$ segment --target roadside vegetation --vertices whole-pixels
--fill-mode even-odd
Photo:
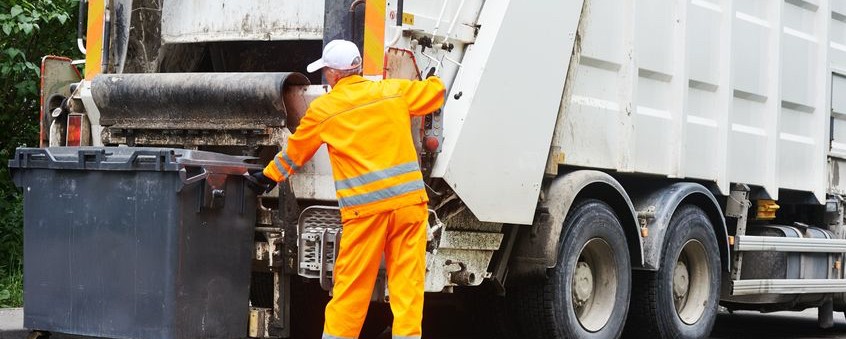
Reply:
[[[37,146],[38,133],[40,60],[44,55],[59,55],[80,58],[80,52],[76,50],[76,16],[79,0],[0,0],[0,307],[18,307],[22,305],[22,266],[23,236],[22,197],[12,182],[7,167],[7,161],[17,147],[22,145]]]

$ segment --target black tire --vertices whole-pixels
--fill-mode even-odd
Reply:
[[[705,212],[693,205],[684,205],[677,209],[671,220],[664,242],[659,272],[638,271],[633,274],[633,293],[626,333],[627,338],[708,338],[717,315],[721,274],[719,249],[713,227]],[[688,279],[676,279],[681,282],[688,281],[687,287],[681,287],[685,292],[674,291],[674,274],[677,267],[687,273]],[[701,310],[695,301],[702,301]],[[704,262],[708,267],[701,267]]]
[[[509,300],[520,319],[522,333],[521,338],[552,339],[574,338],[595,339],[618,338],[623,330],[629,302],[631,287],[631,266],[627,243],[622,227],[615,213],[606,203],[593,199],[587,199],[577,203],[568,214],[564,225],[558,263],[546,280],[515,284],[514,291],[509,291]],[[591,280],[581,279],[580,293],[574,289],[574,277],[578,273],[584,278],[584,272],[590,272]],[[604,289],[610,293],[584,292],[584,285],[594,289]],[[581,300],[580,306],[575,306],[573,300]],[[606,254],[598,253],[596,249],[602,249]],[[594,260],[602,257],[609,260]],[[590,269],[596,269],[596,275]],[[581,318],[576,312],[582,312]]]

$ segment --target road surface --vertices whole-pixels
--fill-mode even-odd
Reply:
[[[732,339],[782,338],[786,339],[827,338],[841,338],[846,339],[846,321],[842,313],[837,313],[835,317],[835,328],[827,330],[821,330],[817,328],[816,317],[816,308],[802,312],[780,312],[768,314],[762,314],[755,312],[736,312],[732,314],[720,314],[718,318],[711,338]],[[0,339],[25,339],[27,332],[22,329],[22,310],[18,309],[0,310]],[[54,335],[50,339],[75,339],[80,337]]]

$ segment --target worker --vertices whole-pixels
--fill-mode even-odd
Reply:
[[[349,41],[333,40],[324,47],[322,58],[307,66],[308,73],[322,68],[323,75],[331,87],[331,92],[313,100],[296,130],[288,139],[286,149],[276,155],[263,171],[252,174],[254,180],[269,189],[278,182],[286,180],[304,165],[324,143],[328,147],[343,228],[339,252],[334,267],[333,297],[326,307],[323,338],[358,338],[366,315],[383,254],[387,270],[390,305],[394,318],[392,332],[393,338],[420,338],[422,331],[422,319],[425,271],[425,252],[427,237],[428,201],[411,133],[411,116],[427,115],[443,106],[445,89],[439,77],[430,77],[423,81],[393,79],[370,81],[361,76],[362,60],[357,46]]]

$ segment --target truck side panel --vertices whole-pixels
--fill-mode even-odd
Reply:
[[[544,6],[522,1],[486,2],[478,19],[481,29],[474,45],[467,51],[444,108],[444,127],[445,135],[443,152],[436,161],[432,176],[443,178],[481,221],[531,224],[534,215],[553,130],[581,12],[581,1],[549,2]],[[555,28],[538,35],[540,26],[553,24]]]
[[[728,183],[739,182],[761,186],[772,198],[777,198],[779,189],[789,189],[813,193],[819,201],[824,201],[826,190],[826,156],[828,151],[831,68],[830,63],[842,58],[837,50],[844,36],[842,6],[835,1],[726,1],[694,0],[674,1],[669,7],[665,1],[617,1],[587,0],[577,68],[566,86],[572,86],[572,95],[564,97],[557,141],[569,165],[662,175],[673,178],[701,179],[716,182],[723,194],[728,194]]]
[[[829,56],[831,65],[832,76],[831,85],[832,104],[831,111],[832,118],[831,149],[831,157],[829,175],[829,190],[833,193],[846,194],[846,2],[832,2],[831,7],[832,11],[830,27],[829,44],[830,52]]]

